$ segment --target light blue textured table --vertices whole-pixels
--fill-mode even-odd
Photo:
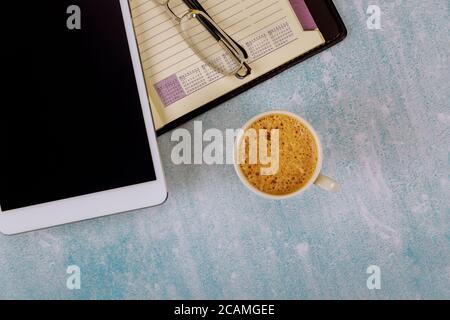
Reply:
[[[159,140],[171,197],[163,206],[12,237],[0,236],[0,298],[286,298],[290,299],[333,298],[450,298],[450,40],[450,5],[448,0],[413,1],[335,0],[349,30],[349,36],[344,42],[264,83],[198,118],[205,128],[238,128],[252,116],[272,108],[281,108],[293,111],[309,119],[323,138],[325,156],[324,171],[342,182],[342,191],[334,196],[313,187],[300,197],[280,202],[264,200],[247,191],[235,175],[232,166],[176,166],[172,164],[170,134],[163,135]],[[368,30],[366,26],[366,9],[371,4],[379,4],[382,10],[382,30]],[[78,265],[81,269],[82,289],[73,291],[66,289],[67,265]],[[366,285],[368,265],[378,265],[381,270],[381,290],[369,290]],[[193,130],[191,121],[183,127]]]

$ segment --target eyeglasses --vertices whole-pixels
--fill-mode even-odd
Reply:
[[[222,29],[218,25],[206,12],[198,1],[186,0],[181,1],[190,9],[182,14],[176,14],[180,5],[180,1],[174,0],[154,0],[159,4],[165,6],[166,10],[180,27],[182,36],[199,58],[215,71],[223,75],[235,75],[238,79],[242,79],[251,74],[251,69],[247,63],[248,55],[244,48],[235,41]]]

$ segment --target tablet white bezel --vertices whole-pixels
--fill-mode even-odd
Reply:
[[[157,205],[163,203],[167,197],[167,189],[157,144],[156,136],[148,99],[145,83],[133,26],[128,0],[120,0],[121,8],[129,45],[146,127],[149,140],[156,177],[155,181],[115,189],[81,196],[3,212],[0,206],[0,230],[3,234],[10,235],[49,227],[118,213]]]

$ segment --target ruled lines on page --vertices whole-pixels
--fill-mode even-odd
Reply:
[[[162,6],[154,0],[130,0],[137,41],[139,45],[144,72],[146,77],[153,85],[163,105],[167,107],[224,77],[210,68],[199,58],[182,37],[179,27]],[[200,0],[203,6],[214,20],[232,37],[246,49],[250,57],[250,64],[296,40],[302,30],[299,23],[292,23],[293,12],[287,0]],[[188,10],[181,0],[173,0],[172,7],[177,15],[181,15]],[[271,70],[255,70],[261,74]]]

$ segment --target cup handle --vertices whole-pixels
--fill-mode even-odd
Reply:
[[[314,184],[327,191],[332,192],[334,193],[339,191],[340,187],[339,183],[336,181],[324,175],[320,174],[314,183]]]

